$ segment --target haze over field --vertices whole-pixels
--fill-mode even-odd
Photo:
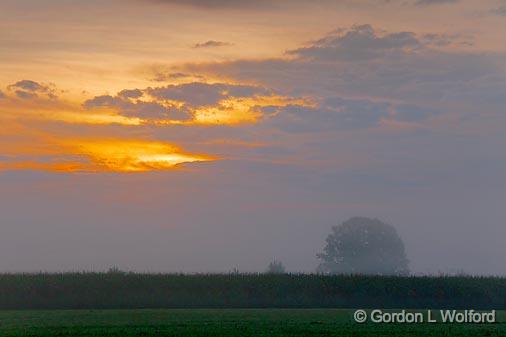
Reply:
[[[273,1],[149,0],[1,0],[0,13],[0,271],[104,270],[114,265],[126,270],[188,272],[263,271],[273,258],[282,261],[288,271],[315,271],[329,228],[353,216],[377,217],[396,227],[405,244],[411,270],[416,273],[459,272],[505,275],[506,199],[506,1],[443,0]]]

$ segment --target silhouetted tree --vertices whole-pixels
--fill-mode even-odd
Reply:
[[[316,256],[322,261],[318,268],[318,272],[333,273],[371,274],[388,275],[405,275],[409,274],[408,261],[406,257],[404,245],[396,230],[393,226],[384,223],[377,219],[373,219],[362,217],[353,217],[340,225],[332,227],[332,233],[327,237],[325,246],[323,252]]]
[[[282,262],[276,260],[272,260],[274,261],[270,262],[267,268],[266,273],[271,274],[281,274],[285,273],[285,268]]]

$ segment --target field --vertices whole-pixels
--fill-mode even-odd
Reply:
[[[110,273],[14,274],[0,274],[0,337],[29,336],[54,337],[95,336],[105,337],[112,336],[181,336],[215,336],[219,337],[238,336],[290,337],[305,336],[397,336],[401,337],[460,336],[506,336],[506,286],[506,279],[502,277],[445,277],[396,277],[347,275],[287,274],[274,275],[264,274],[141,274],[115,271]],[[432,308],[498,310],[498,324],[399,324],[355,323],[352,308]]]
[[[0,309],[6,310],[65,309],[102,309],[211,308],[420,308],[487,309],[506,310],[506,278],[500,277],[436,276],[412,277],[303,274],[282,274],[278,275],[260,274],[147,274],[113,272],[109,273],[15,274],[0,274]]]
[[[323,309],[164,309],[160,310],[146,309],[144,310],[78,310],[56,311],[0,311],[0,337],[37,336],[45,337],[66,336],[101,336],[105,337],[136,336],[152,337],[171,336],[212,336],[221,337],[236,336],[241,337],[254,336],[287,337],[310,336],[400,336],[404,337],[431,336],[493,336],[502,337],[506,336],[506,323],[476,325],[472,324],[375,324],[371,323],[359,324],[352,320],[352,310]],[[499,312],[499,319],[505,323],[506,312]]]

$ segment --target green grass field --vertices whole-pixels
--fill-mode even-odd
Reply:
[[[404,337],[431,336],[493,336],[502,337],[506,336],[506,311],[498,312],[498,323],[492,324],[392,324],[355,323],[352,318],[353,310],[321,309],[165,309],[161,310],[73,310],[51,311],[47,310],[37,311],[0,311],[0,337],[17,336],[43,336],[47,337],[68,336],[185,336],[217,336],[221,337],[234,336],[244,337],[251,336],[290,337],[305,336],[400,336]]]

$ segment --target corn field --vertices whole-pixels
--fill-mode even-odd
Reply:
[[[401,277],[346,275],[300,274],[146,274],[115,271],[103,273],[88,272],[21,274],[0,274],[0,309],[99,309],[154,308],[354,308],[441,308],[506,309],[506,277],[438,276],[419,276]]]

